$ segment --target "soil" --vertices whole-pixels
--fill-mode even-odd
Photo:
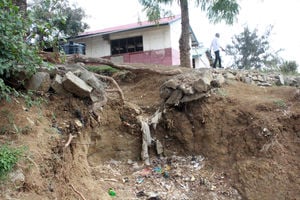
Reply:
[[[0,144],[8,143],[13,146],[26,146],[27,150],[13,171],[20,170],[26,178],[19,183],[9,179],[0,182],[1,199],[12,199],[33,200],[48,199],[69,200],[82,199],[93,200],[116,199],[231,199],[260,199],[295,200],[300,198],[300,92],[298,88],[282,86],[278,87],[260,87],[235,81],[228,81],[220,88],[213,89],[208,98],[172,107],[165,107],[162,118],[155,129],[151,129],[152,137],[161,141],[164,149],[164,155],[160,157],[156,154],[154,144],[150,149],[151,166],[145,166],[141,160],[141,144],[142,138],[141,127],[136,117],[140,115],[150,118],[161,105],[162,101],[159,95],[159,87],[171,76],[124,72],[114,76],[124,93],[125,101],[124,105],[116,93],[108,93],[108,102],[99,113],[99,118],[89,111],[90,103],[87,99],[81,99],[70,95],[44,94],[25,101],[20,98],[12,98],[11,102],[0,101]],[[70,144],[65,148],[69,134],[75,135]],[[110,196],[108,191],[111,187],[116,193],[115,197]],[[30,108],[27,103],[39,103]]]

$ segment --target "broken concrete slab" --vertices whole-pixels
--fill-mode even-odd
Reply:
[[[190,95],[186,95],[179,101],[182,103],[189,102],[201,99],[208,96],[208,94],[206,93],[197,93]]]
[[[178,105],[180,101],[183,96],[183,92],[180,90],[174,90],[169,98],[167,99],[166,104],[171,105]]]
[[[70,71],[66,73],[62,80],[62,84],[64,88],[65,89],[75,95],[81,97],[89,97],[91,92],[92,92],[93,88],[91,87],[81,79],[77,76],[72,73]]]
[[[64,94],[68,92],[63,88],[62,82],[62,78],[64,77],[60,76],[62,75],[56,74],[53,80],[52,79],[51,88],[56,92],[54,93],[60,94]]]
[[[100,91],[104,91],[104,90],[106,86],[106,84],[97,78],[93,73],[86,70],[85,70],[83,71],[82,71],[79,77],[83,80],[89,85],[95,89],[95,90]]]
[[[165,100],[170,97],[172,93],[174,90],[170,88],[166,87],[161,87],[160,92],[160,98],[164,99]]]
[[[218,74],[214,79],[214,80],[211,81],[211,86],[214,87],[218,87],[218,88],[222,86],[225,82],[225,79],[223,75],[222,74]]]

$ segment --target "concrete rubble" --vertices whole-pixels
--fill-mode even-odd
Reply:
[[[196,70],[191,72],[177,75],[178,76],[173,77],[162,85],[160,89],[160,95],[163,100],[164,98],[166,105],[177,105],[181,103],[186,102],[192,101],[204,98],[207,94],[211,87],[211,82],[213,79],[212,74],[210,70]]]
[[[51,89],[56,93],[61,95],[66,94],[72,94],[79,97],[84,98],[89,98],[93,104],[92,106],[93,110],[97,110],[104,106],[107,102],[107,98],[105,89],[107,85],[96,77],[93,73],[88,71],[84,67],[83,69],[84,64],[76,64],[72,65],[59,65],[54,69],[55,73],[52,71],[47,72],[44,68],[42,72],[35,73],[31,78],[27,80],[24,87],[28,90],[47,92]]]
[[[65,89],[71,93],[77,95],[75,96],[84,97],[89,97],[91,92],[92,92],[93,88],[87,84],[87,83],[71,72],[70,71],[66,73],[62,80],[62,84],[64,88]]]
[[[233,80],[240,81],[249,84],[265,87],[276,85],[277,86],[287,86],[300,87],[300,78],[296,76],[289,76],[278,73],[262,73],[258,71],[225,69],[214,69],[207,68],[203,69],[197,69],[187,73],[183,73],[172,77],[162,85],[159,92],[161,97],[167,105],[176,105],[205,98],[208,97],[211,89],[216,87],[220,87],[228,81]],[[58,94],[63,94],[68,92],[80,97],[89,97],[93,103],[96,109],[100,108],[107,103],[106,93],[105,92],[106,84],[100,80],[92,73],[86,70],[83,63],[74,63],[76,64],[60,65],[56,66],[55,74],[51,71],[47,72],[44,70],[33,75],[30,79],[25,82],[25,88],[28,90],[32,90],[46,92],[51,88]],[[61,69],[67,72],[61,75]]]
[[[264,74],[260,72],[256,71],[243,70],[221,69],[197,69],[191,72],[180,74],[176,76],[172,77],[163,84],[160,89],[160,96],[164,101],[166,105],[174,105],[176,106],[182,103],[190,102],[208,97],[211,89],[216,88],[222,87],[222,85],[229,81],[233,81],[233,80],[264,87],[277,86],[287,86],[300,87],[300,78],[293,76],[285,76],[278,73],[274,73]]]

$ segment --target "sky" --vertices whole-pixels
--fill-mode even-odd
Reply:
[[[226,25],[225,23],[215,24],[210,24],[205,14],[191,2],[189,6],[190,18],[191,26],[199,42],[203,42],[204,46],[209,48],[211,41],[217,31],[221,35],[220,40],[223,47],[231,43],[231,38],[235,35],[241,33],[246,25],[252,30],[257,29],[259,34],[263,34],[269,25],[273,25],[274,26],[269,39],[271,47],[274,51],[281,49],[285,50],[280,53],[280,56],[289,61],[294,60],[300,65],[300,31],[297,20],[300,19],[300,0],[287,0],[283,1],[277,0],[238,0],[238,2],[241,7],[237,20],[233,25]],[[70,0],[70,2],[74,3],[83,8],[88,16],[85,20],[90,26],[89,30],[95,30],[138,22],[139,17],[142,21],[147,20],[138,1],[139,0],[111,0],[107,1],[101,0]],[[180,7],[175,3],[172,8],[174,14],[180,14]]]

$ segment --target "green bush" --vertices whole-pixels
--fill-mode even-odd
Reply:
[[[0,179],[2,179],[6,177],[8,173],[12,171],[13,168],[19,160],[22,155],[24,152],[24,147],[17,148],[8,146],[9,145],[2,145],[0,148]]]
[[[104,65],[102,66],[88,66],[87,69],[92,72],[99,73],[97,74],[102,74],[110,76],[115,73],[119,71],[118,69],[113,68],[109,66]]]
[[[20,71],[25,72],[25,75],[30,75],[34,73],[36,69],[42,62],[41,58],[38,55],[38,50],[33,46],[29,45],[26,41],[27,32],[29,28],[30,24],[29,20],[23,17],[17,6],[12,4],[12,0],[0,0],[0,39],[1,37],[0,44],[0,98],[7,98],[8,96],[13,90],[5,84],[5,80],[15,74],[18,74]]]
[[[280,67],[280,71],[283,73],[287,73],[285,74],[292,73],[296,73],[297,71],[298,66],[296,62],[294,61],[285,61]]]
[[[2,99],[6,99],[4,100],[9,101],[10,99],[10,95],[13,94],[14,96],[18,96],[19,94],[16,90],[8,86],[4,83],[3,79],[0,78],[0,102]]]

